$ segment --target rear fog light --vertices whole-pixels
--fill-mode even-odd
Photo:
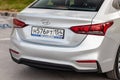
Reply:
[[[75,62],[80,63],[97,63],[97,61],[95,60],[78,60]]]
[[[11,54],[18,54],[20,53],[14,50],[10,49],[9,50]]]

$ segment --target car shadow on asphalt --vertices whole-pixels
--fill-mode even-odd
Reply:
[[[23,76],[28,79],[28,78],[32,80],[109,80],[111,79],[107,79],[106,75],[105,74],[91,73],[83,73],[71,71],[61,71],[57,70],[43,69],[39,69],[30,67],[26,67],[19,72],[21,73],[17,73],[22,76]]]

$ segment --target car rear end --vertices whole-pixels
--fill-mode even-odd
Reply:
[[[14,28],[13,29],[11,37],[11,43],[10,52],[12,57],[16,62],[28,65],[32,65],[34,66],[64,69],[64,68],[69,69],[67,68],[73,69],[77,71],[88,71],[93,72],[100,71],[101,69],[102,63],[106,63],[101,61],[101,57],[105,51],[102,46],[106,47],[110,47],[111,50],[113,48],[108,45],[105,44],[110,44],[107,42],[111,42],[110,46],[114,42],[105,37],[107,30],[115,23],[111,20],[107,21],[97,21],[93,23],[94,18],[95,18],[99,11],[102,4],[103,4],[104,0],[85,0],[88,1],[82,0],[82,4],[80,7],[75,4],[79,3],[72,0],[62,0],[60,3],[59,0],[38,0],[18,14],[16,18],[13,19]]]

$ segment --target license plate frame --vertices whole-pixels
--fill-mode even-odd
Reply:
[[[46,38],[59,39],[64,39],[65,31],[65,29],[58,28],[54,28],[44,27],[33,26],[31,29],[31,36],[41,37],[42,38]]]

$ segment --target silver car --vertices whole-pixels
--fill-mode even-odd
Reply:
[[[14,61],[18,63],[23,64],[34,67],[47,68],[53,69],[68,70],[74,70],[78,72],[93,72],[106,73],[109,78],[115,79],[119,80],[120,78],[120,44],[120,0],[36,0],[30,5],[18,14],[13,20],[13,30],[11,34],[11,40],[10,49],[11,56]]]

